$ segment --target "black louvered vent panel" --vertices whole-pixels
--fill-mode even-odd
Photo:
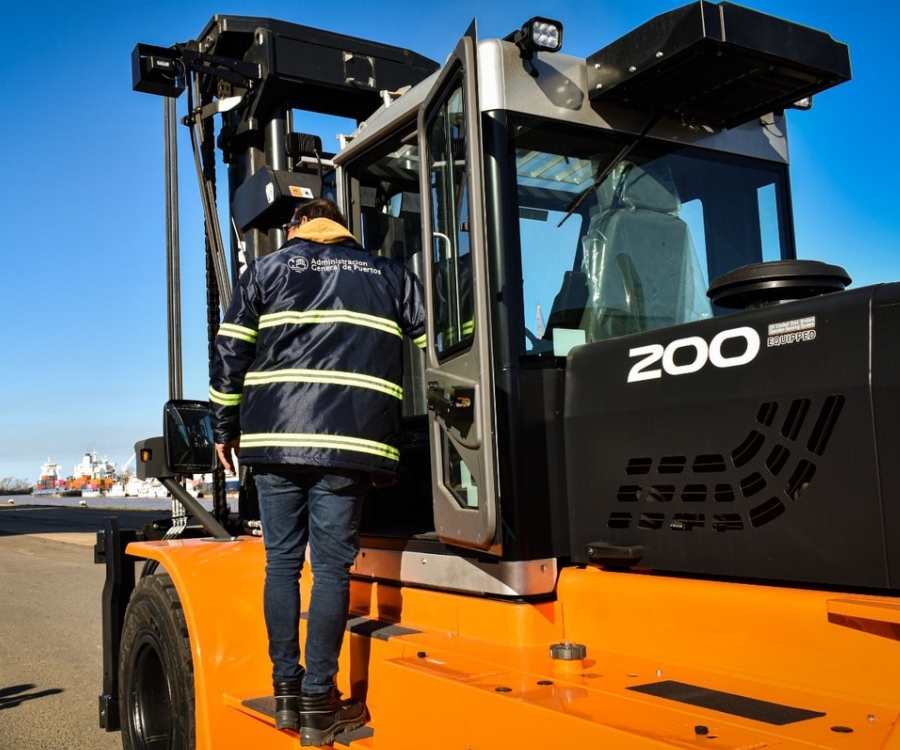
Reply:
[[[784,490],[785,493],[791,500],[798,501],[809,485],[815,473],[815,466],[810,462],[806,460],[801,460],[789,480]]]
[[[773,521],[785,511],[785,507],[781,500],[775,496],[765,502],[751,509],[749,512],[750,521],[753,527],[759,527],[764,525]]]
[[[695,456],[666,455],[661,457],[643,456],[630,459],[624,470],[627,476],[643,475],[647,480],[642,484],[623,483],[618,488],[616,502],[636,505],[635,512],[609,512],[607,526],[616,529],[638,528],[645,531],[720,532],[748,531],[768,525],[790,510],[790,505],[806,495],[817,473],[816,459],[823,455],[838,426],[845,401],[843,395],[832,395],[817,403],[808,398],[795,399],[787,403],[767,402],[760,405],[756,413],[756,427],[749,430],[738,446],[725,453],[702,453]],[[713,514],[698,512],[711,503],[730,508],[734,512]],[[650,504],[657,507],[650,512]]]
[[[704,514],[676,513],[670,526],[671,530],[676,531],[691,531],[695,529],[702,529],[706,523]]]
[[[660,473],[679,473],[683,471],[687,462],[686,456],[667,456],[660,459],[659,470]]]
[[[637,502],[640,498],[642,491],[642,487],[638,485],[624,485],[619,488],[617,495],[617,502]]]
[[[735,499],[735,495],[733,487],[729,484],[716,484],[714,492],[714,500],[717,502],[733,502]]]
[[[774,446],[766,460],[766,467],[773,476],[778,474],[784,467],[790,457],[790,451],[782,445]]]
[[[782,435],[791,441],[796,440],[799,434],[810,407],[810,401],[807,399],[797,399],[792,402],[782,428]]]
[[[731,452],[732,462],[735,467],[741,467],[747,464],[754,459],[762,447],[765,441],[764,436],[756,430],[752,430],[741,444]]]
[[[705,502],[707,498],[707,486],[703,484],[687,484],[684,488],[681,494],[681,500],[684,502],[694,503]]]
[[[821,411],[807,445],[809,450],[819,456],[823,454],[830,438],[845,401],[844,396],[831,396],[826,401]]]
[[[744,527],[743,519],[738,513],[730,513],[728,514],[714,514],[712,525],[712,529],[717,532],[732,531],[742,531]]]
[[[643,458],[635,458],[630,460],[626,469],[626,473],[630,475],[640,475],[649,473],[653,464],[653,459],[649,457]]]
[[[650,486],[646,500],[653,502],[671,502],[675,495],[676,491],[675,485],[667,484],[663,485],[658,484]]]
[[[777,404],[773,402],[765,402],[760,408],[757,416],[757,420],[762,426],[771,427],[774,422],[775,417],[777,413]]]
[[[726,465],[722,454],[709,454],[707,455],[700,455],[694,460],[692,470],[696,473],[719,473],[725,471]]]

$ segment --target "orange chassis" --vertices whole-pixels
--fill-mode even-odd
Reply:
[[[890,598],[685,579],[583,567],[563,568],[553,600],[535,603],[510,601],[361,580],[353,581],[350,620],[341,657],[339,688],[366,700],[372,717],[368,727],[335,739],[338,746],[393,749],[602,748],[606,750],[707,747],[718,750],[837,748],[849,750],[900,750],[900,729],[896,728],[900,706],[900,603]],[[262,606],[264,554],[260,539],[241,538],[234,542],[195,540],[131,543],[128,554],[158,561],[172,577],[184,607],[193,655],[198,749],[297,747],[297,734],[275,731],[267,703],[271,689]],[[550,657],[554,644],[582,644],[585,658],[569,648],[569,660]]]

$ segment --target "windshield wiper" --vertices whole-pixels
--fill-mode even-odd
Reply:
[[[557,226],[558,229],[579,207],[589,196],[595,192],[612,171],[646,136],[651,129],[662,117],[661,113],[652,116],[640,134],[616,153],[599,173],[592,183],[579,194],[567,209],[566,213]]]

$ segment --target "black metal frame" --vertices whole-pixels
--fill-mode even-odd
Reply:
[[[587,57],[588,89],[592,101],[647,109],[719,128],[731,128],[761,116],[793,106],[797,102],[851,78],[848,46],[834,40],[826,33],[727,2],[713,3],[701,0],[660,15]]]
[[[94,563],[106,565],[106,575],[102,595],[103,690],[99,697],[99,726],[109,732],[120,730],[119,702],[119,682],[118,678],[121,637],[127,606],[136,583],[135,568],[136,559],[125,553],[128,544],[141,538],[140,532],[133,530],[121,530],[115,516],[104,519],[103,529],[98,531],[94,551]]]

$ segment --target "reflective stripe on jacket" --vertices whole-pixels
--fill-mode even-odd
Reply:
[[[242,276],[216,338],[210,388],[216,442],[225,443],[241,435],[239,460],[247,464],[297,464],[393,473],[399,456],[396,446],[402,396],[402,337],[409,336],[423,347],[425,327],[422,285],[402,263],[366,253],[342,228],[323,218],[303,226],[318,230],[320,239],[324,221],[342,230],[330,244],[297,238],[287,242],[279,251],[251,263]]]

